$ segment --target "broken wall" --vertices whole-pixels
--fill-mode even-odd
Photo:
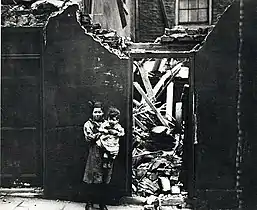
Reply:
[[[45,186],[46,194],[54,196],[78,198],[83,195],[82,180],[85,165],[87,146],[85,143],[83,132],[83,124],[91,117],[91,113],[88,101],[93,100],[101,100],[106,108],[112,105],[117,107],[121,112],[121,125],[125,128],[126,136],[120,140],[120,152],[114,167],[114,175],[111,184],[113,191],[105,191],[110,195],[114,197],[123,195],[129,192],[131,175],[129,175],[131,168],[129,161],[129,155],[128,151],[130,143],[131,128],[130,121],[131,99],[130,86],[131,79],[129,59],[121,59],[116,55],[111,53],[90,35],[86,34],[79,24],[76,19],[76,14],[77,6],[71,6],[61,14],[51,18],[46,27],[46,45],[44,57],[44,106],[45,128],[46,160],[45,165],[46,169],[45,180]]]
[[[233,208],[237,207],[236,190],[235,191],[236,181],[236,154],[237,132],[237,92],[238,88],[237,77],[238,42],[239,8],[239,4],[237,0],[226,12],[208,37],[202,48],[195,56],[195,82],[198,119],[199,143],[196,148],[196,182],[197,196],[202,202],[200,207],[196,209],[225,208]]]

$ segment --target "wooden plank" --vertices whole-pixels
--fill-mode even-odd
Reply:
[[[134,119],[136,124],[144,131],[147,130],[147,127],[143,125],[140,121],[141,120],[138,120],[134,115],[133,117]]]
[[[159,0],[160,5],[162,14],[163,15],[165,28],[170,28],[170,24],[169,23],[167,14],[164,2],[163,0]]]
[[[174,84],[175,83],[171,82],[170,83],[167,87],[167,91],[166,102],[167,106],[166,104],[166,117],[171,120],[172,120],[173,106],[173,98]]]
[[[178,63],[178,64],[174,66],[172,70],[168,70],[166,74],[164,74],[155,86],[153,90],[154,92],[154,97],[155,95],[157,99],[158,97],[156,96],[159,91],[162,87],[166,87],[162,89],[161,94],[165,88],[166,88],[169,83],[168,82],[166,86],[165,83],[165,81],[172,76],[175,76],[174,72],[175,74],[178,70],[179,69],[181,68],[182,64],[183,63]],[[169,80],[171,81],[171,80],[173,77]],[[160,95],[159,93],[158,95]]]
[[[126,27],[127,26],[127,22],[125,14],[123,5],[123,1],[121,0],[116,0],[117,2],[119,13],[122,26],[122,28]]]
[[[171,71],[172,71],[172,74],[167,83],[166,83],[155,97],[156,97],[156,99],[160,97],[160,96],[170,83],[179,71],[180,67],[181,69],[182,63],[177,64]]]
[[[141,104],[141,103],[134,99],[133,100],[134,106],[135,104],[138,108]]]
[[[156,114],[158,118],[164,126],[169,127],[168,123],[166,121],[160,113],[152,103],[144,92],[140,85],[136,82],[132,83],[134,84],[134,86],[142,96],[146,102],[155,113]]]
[[[150,52],[155,51],[166,51],[171,52],[182,53],[185,51],[189,52],[189,51],[193,50],[193,49],[197,43],[176,43],[169,43],[165,44],[159,43],[137,43],[129,42],[127,43],[128,47],[128,50],[133,52],[148,51]]]
[[[135,62],[134,63],[137,67],[139,70],[143,83],[147,93],[148,99],[149,97],[151,101],[154,100],[154,92],[152,88],[152,86],[149,79],[147,70],[143,68],[143,67],[139,65]]]
[[[135,0],[135,42],[139,42],[140,36],[140,32],[139,19],[140,21],[139,17],[140,19],[139,14],[139,0]]]
[[[156,95],[161,88],[163,86],[164,86],[165,81],[170,77],[172,73],[170,72],[172,71],[167,71],[161,78],[155,86],[153,90],[154,92],[155,97]]]
[[[158,71],[161,63],[162,59],[155,59],[155,61],[154,65],[152,69],[152,72]]]

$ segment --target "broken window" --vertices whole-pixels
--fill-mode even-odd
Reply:
[[[208,18],[209,4],[209,0],[179,0],[179,6],[178,11],[179,23],[208,23]]]

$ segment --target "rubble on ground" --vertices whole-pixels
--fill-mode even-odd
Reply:
[[[133,102],[133,118],[134,122],[133,133],[132,172],[132,189],[134,195],[146,198],[145,209],[151,209],[155,206],[168,205],[179,206],[185,205],[184,201],[187,193],[183,191],[183,185],[180,181],[180,175],[182,164],[183,143],[185,130],[181,112],[173,117],[172,114],[167,113],[167,104],[162,95],[166,90],[168,85],[177,78],[184,78],[187,82],[189,69],[184,65],[186,60],[167,59],[153,59],[134,61],[134,80],[135,96]]]

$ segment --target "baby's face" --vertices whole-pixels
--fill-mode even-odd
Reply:
[[[116,125],[119,121],[118,117],[112,117],[110,118],[109,116],[108,121],[111,125]]]

